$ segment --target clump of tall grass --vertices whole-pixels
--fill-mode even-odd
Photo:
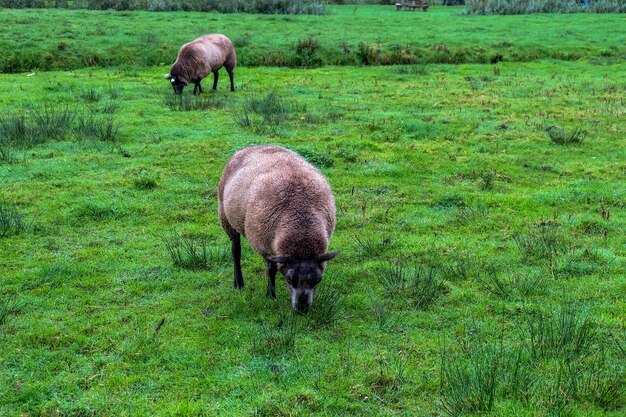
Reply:
[[[556,126],[549,126],[546,130],[552,144],[559,145],[577,145],[582,144],[587,134],[580,128],[576,128],[573,130],[569,131],[563,128]]]
[[[17,235],[27,230],[28,229],[28,225],[23,216],[17,209],[16,206],[5,201],[0,201],[0,238]]]
[[[479,202],[474,204],[463,205],[457,208],[454,215],[454,221],[459,225],[470,225],[474,223],[478,223],[482,220],[487,216],[488,210],[487,206],[483,202]]]
[[[327,284],[321,284],[316,290],[313,303],[307,314],[311,324],[313,327],[320,328],[332,326],[344,317],[343,303],[345,298],[341,292],[334,287]]]
[[[195,95],[185,94],[174,94],[168,91],[164,96],[164,102],[166,106],[175,111],[190,111],[216,109],[221,109],[226,107],[229,102],[229,96],[215,93],[213,92]]]
[[[441,368],[440,387],[441,397],[440,404],[443,411],[450,416],[456,416],[474,413],[478,414],[492,411],[497,400],[504,397],[525,397],[530,395],[528,392],[534,384],[534,379],[528,371],[528,357],[522,349],[516,346],[512,347],[505,346],[503,340],[494,341],[476,341],[469,351],[454,354],[444,350],[441,356]]]
[[[589,0],[587,7],[580,0],[530,0],[526,1],[512,0],[465,0],[466,8],[465,13],[472,15],[511,15],[541,13],[582,13],[586,12],[597,13],[626,13],[626,3],[620,0]]]
[[[234,120],[237,125],[243,128],[248,128],[259,134],[277,134],[280,128],[295,114],[301,115],[306,112],[306,106],[295,103],[285,99],[275,92],[270,92],[266,96],[248,99],[244,104],[241,110],[233,115]]]
[[[94,103],[99,101],[102,97],[102,92],[96,88],[92,85],[81,91],[80,96],[82,99],[88,103]]]
[[[514,240],[518,247],[522,253],[524,262],[541,261],[547,261],[552,264],[557,256],[567,253],[569,246],[564,236],[557,225],[540,225],[537,229],[533,229],[526,233],[514,236]]]
[[[562,308],[551,314],[546,315],[540,314],[531,317],[526,321],[528,334],[527,348],[534,358],[544,358],[561,357],[570,358],[583,356],[590,353],[591,349],[597,338],[597,324],[591,320],[584,310],[578,310],[572,306]]]
[[[538,274],[532,275],[511,272],[504,274],[492,266],[476,276],[476,280],[484,290],[497,297],[503,299],[507,299],[516,297],[521,298],[540,292],[545,288],[545,282],[542,276]]]
[[[401,353],[394,353],[390,354],[378,354],[376,358],[376,366],[368,376],[367,383],[372,389],[372,395],[380,401],[384,403],[395,403],[399,401],[401,395],[407,388],[407,383],[406,378],[409,367],[409,363],[406,357]]]
[[[259,328],[257,333],[253,337],[251,345],[252,351],[260,355],[276,357],[287,355],[294,350],[296,339],[300,329],[300,323],[298,319],[295,315],[289,313],[280,318],[279,322],[275,324],[271,323],[263,323]]]
[[[115,144],[119,141],[120,135],[120,129],[115,120],[112,114],[104,115],[99,115],[92,111],[86,111],[78,115],[78,122],[75,129],[77,133],[89,139],[111,144]]]
[[[334,165],[334,161],[331,155],[327,152],[322,151],[315,148],[311,146],[299,145],[290,147],[291,150],[297,153],[309,162],[319,168],[329,168]]]
[[[435,269],[421,264],[413,268],[406,267],[398,262],[391,262],[379,271],[379,281],[388,296],[395,298],[399,297],[407,299],[408,303],[413,307],[420,310],[426,309],[436,302],[447,290],[443,279],[439,278]]]
[[[211,247],[205,238],[197,238],[175,235],[162,235],[161,238],[175,266],[187,269],[209,269],[219,265],[223,265],[228,262],[230,253],[225,247]]]
[[[100,115],[93,109],[80,110],[67,104],[46,104],[33,108],[28,114],[7,114],[0,118],[0,147],[4,156],[2,159],[10,162],[12,149],[27,149],[49,141],[58,140],[76,140],[87,139],[114,144],[119,142],[120,130],[112,114]]]
[[[4,295],[0,295],[0,326],[1,326],[7,323],[10,317],[18,312],[19,305],[17,297],[10,295],[6,294]]]

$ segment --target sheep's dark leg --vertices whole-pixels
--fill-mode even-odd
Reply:
[[[268,277],[267,296],[272,299],[276,299],[275,288],[275,279],[277,271],[277,267],[276,263],[266,260],[266,270]]]
[[[217,85],[219,76],[218,70],[214,70],[213,73],[214,77],[213,82],[213,90],[215,90],[217,89]]]
[[[230,90],[231,92],[235,91],[234,84],[234,73],[232,70],[228,70],[228,72],[230,80]]]
[[[242,275],[241,266],[241,241],[240,234],[236,233],[231,239],[232,245],[232,253],[234,265],[234,287],[238,289],[244,289],[244,280]]]
[[[199,84],[197,83],[195,83],[193,93],[193,95],[197,95],[198,90],[199,88]]]
[[[202,87],[200,82],[198,82],[199,92],[200,93],[202,94],[204,91]]]

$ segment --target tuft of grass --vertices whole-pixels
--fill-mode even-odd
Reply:
[[[297,153],[309,162],[319,168],[329,168],[333,166],[334,162],[333,158],[329,154],[328,152],[324,152],[316,149],[310,146],[298,145],[300,146],[296,146],[290,147],[291,150]]]
[[[193,111],[215,109],[224,109],[229,103],[229,96],[212,92],[195,95],[187,94],[175,94],[169,90],[164,96],[164,102],[167,107],[174,111]]]
[[[133,184],[135,188],[142,190],[152,190],[158,186],[159,178],[157,174],[150,172],[143,168],[139,168],[132,171],[133,179]]]
[[[19,308],[19,304],[17,296],[5,294],[6,295],[0,295],[0,326],[5,325],[9,320],[11,316],[17,313]]]
[[[364,238],[362,239],[357,236],[355,236],[357,247],[358,252],[365,258],[376,257],[381,256],[387,249],[393,245],[391,238]]]
[[[79,115],[78,120],[77,131],[86,138],[115,145],[120,139],[120,129],[114,119],[113,115],[109,114],[105,116],[100,116],[92,111],[87,111]]]
[[[0,201],[0,238],[17,235],[27,230],[28,226],[21,213],[17,210],[16,206],[5,201]]]
[[[563,128],[556,126],[551,126],[545,129],[552,144],[559,145],[581,145],[586,137],[586,133],[579,126],[573,130],[569,131]]]
[[[450,416],[457,416],[475,413],[478,414],[492,411],[497,400],[504,396],[524,397],[533,383],[533,378],[527,373],[528,359],[521,348],[504,346],[502,338],[498,341],[477,342],[469,352],[458,354],[451,354],[444,349],[441,356],[441,366],[440,387],[441,397],[440,404],[443,411]]]
[[[115,121],[113,114],[99,115],[93,110],[85,110],[81,112],[67,104],[53,104],[47,103],[41,106],[33,108],[29,114],[8,114],[0,119],[0,148],[2,148],[7,160],[11,159],[10,149],[27,149],[51,140],[90,139],[114,144],[118,142],[120,134],[120,130]]]
[[[88,219],[96,221],[102,221],[110,219],[119,219],[125,215],[123,208],[116,204],[109,201],[103,201],[95,199],[88,199],[81,202],[76,203],[76,207],[74,211],[75,216],[80,219]]]
[[[366,380],[372,391],[372,394],[379,402],[392,404],[398,402],[402,393],[407,389],[407,381],[408,361],[405,356],[400,353],[389,354],[377,354],[376,361],[377,368],[374,373],[370,374]]]
[[[517,234],[513,239],[521,252],[525,262],[540,261],[547,261],[553,264],[556,257],[566,253],[569,249],[569,245],[560,230],[558,225],[542,225],[537,228],[530,231],[524,234]]]
[[[267,323],[262,324],[259,328],[257,334],[253,336],[251,348],[253,352],[264,356],[277,357],[286,356],[294,351],[297,336],[300,330],[300,323],[294,314],[288,313],[281,317],[277,324]]]
[[[542,291],[545,286],[544,278],[539,274],[531,275],[520,273],[514,273],[503,276],[495,267],[490,267],[483,273],[478,275],[476,279],[483,289],[493,295],[502,299],[507,299],[515,297],[522,298]]]
[[[313,327],[318,328],[322,328],[332,326],[342,319],[345,315],[343,308],[345,298],[341,292],[334,287],[327,284],[321,284],[316,290],[313,303],[307,315]]]
[[[486,170],[480,173],[479,180],[479,188],[484,191],[493,190],[497,179],[497,175],[496,171],[492,170]]]
[[[526,322],[528,334],[527,347],[532,356],[536,358],[553,358],[557,357],[568,358],[580,357],[590,353],[591,348],[597,339],[597,324],[583,311],[571,306],[561,308],[555,313],[545,315],[541,314],[531,316]]]
[[[259,134],[277,134],[280,127],[284,125],[296,113],[302,117],[306,114],[306,106],[302,105],[286,100],[276,92],[270,92],[266,96],[251,98],[245,102],[240,112],[233,114],[233,118],[236,124],[241,127],[250,129]]]
[[[400,297],[406,298],[410,305],[415,308],[421,310],[425,310],[437,301],[447,290],[443,279],[438,278],[436,270],[421,264],[414,268],[408,268],[398,262],[391,262],[379,272],[379,281],[383,287],[388,296],[393,298]]]
[[[165,236],[164,234],[161,238],[175,266],[187,269],[209,269],[213,268],[217,265],[223,265],[228,262],[230,253],[225,247],[213,247],[209,246],[206,238],[197,238],[175,235]]]
[[[475,257],[467,254],[457,254],[450,260],[441,264],[440,270],[444,278],[449,281],[460,281],[472,279],[478,275],[483,267],[483,262]]]
[[[81,91],[80,96],[85,102],[90,103],[95,103],[99,101],[102,97],[102,92],[98,89],[94,87],[96,86],[91,85]]]
[[[58,140],[66,138],[70,134],[77,111],[68,104],[50,105],[52,104],[45,104],[41,107],[34,108],[32,112],[32,117],[36,125],[38,132],[37,136],[46,140]]]
[[[475,223],[480,223],[486,217],[488,212],[487,207],[484,203],[480,202],[479,203],[468,205],[464,205],[456,208],[456,212],[454,214],[454,220],[456,224],[463,225],[469,225]]]

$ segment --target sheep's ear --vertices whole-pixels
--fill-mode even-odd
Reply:
[[[332,259],[341,253],[340,249],[339,251],[335,251],[320,255],[317,256],[317,260],[320,262],[324,262],[328,261]]]
[[[265,258],[266,260],[271,262],[284,264],[287,263],[292,260],[292,256],[288,255],[289,256],[265,256]]]
[[[165,75],[164,78],[168,78],[172,75],[169,73]]]

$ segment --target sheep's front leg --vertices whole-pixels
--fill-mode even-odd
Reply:
[[[276,299],[275,288],[275,279],[277,272],[277,267],[276,263],[266,260],[266,270],[268,277],[267,296],[272,299]]]
[[[215,90],[217,89],[217,85],[219,76],[218,70],[214,70],[213,73],[214,76],[213,81],[213,90]]]
[[[234,265],[234,288],[239,289],[244,289],[244,280],[242,275],[241,266],[241,241],[240,234],[236,233],[231,239],[232,247],[232,253]]]
[[[195,83],[193,93],[193,95],[197,95],[198,90],[199,88],[199,84],[197,83]]]

